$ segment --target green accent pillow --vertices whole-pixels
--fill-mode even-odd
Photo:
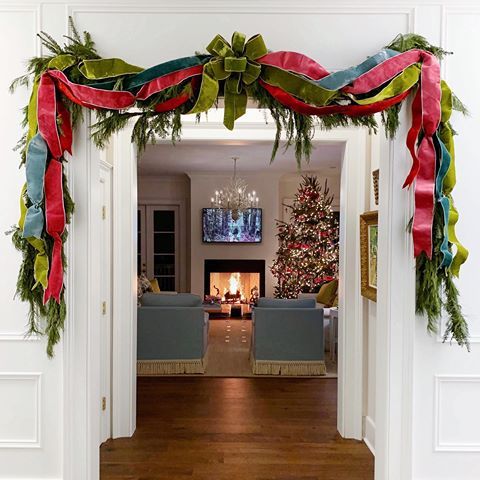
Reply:
[[[338,280],[333,280],[333,281],[326,283],[322,285],[316,297],[316,301],[323,304],[327,307],[331,307],[333,305],[335,298],[337,294],[338,284]]]

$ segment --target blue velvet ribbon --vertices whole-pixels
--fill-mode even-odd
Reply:
[[[384,61],[399,54],[399,52],[389,49],[383,49],[376,54],[368,58],[364,61],[356,66],[348,68],[344,70],[335,72],[329,75],[324,77],[316,82],[320,86],[329,90],[338,90],[353,82],[357,78]]]
[[[452,263],[453,259],[453,255],[449,247],[448,228],[449,222],[450,202],[443,192],[443,183],[451,162],[451,157],[445,145],[439,138],[436,133],[433,138],[433,139],[438,155],[439,162],[437,174],[435,182],[435,188],[436,198],[442,208],[444,225],[443,229],[444,233],[443,240],[440,249],[443,256],[443,259],[440,267],[444,267],[448,268]]]
[[[26,214],[23,232],[23,237],[27,238],[31,237],[40,238],[42,234],[44,225],[44,214],[41,207],[44,194],[44,180],[48,150],[47,145],[40,133],[37,133],[30,141],[27,149],[26,164],[27,195],[32,205],[28,209]]]

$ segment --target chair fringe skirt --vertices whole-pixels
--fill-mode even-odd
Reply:
[[[324,361],[281,361],[259,360],[252,359],[252,365],[253,373],[257,375],[269,375],[292,376],[313,376],[326,375],[327,373],[326,366]]]
[[[201,374],[205,373],[206,362],[202,359],[193,359],[189,360],[137,360],[137,376],[158,376],[165,375],[188,374]]]

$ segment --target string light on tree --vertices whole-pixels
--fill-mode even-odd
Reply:
[[[277,280],[275,295],[280,298],[296,298],[301,291],[313,291],[322,283],[336,277],[338,269],[338,225],[331,206],[333,199],[326,182],[324,186],[320,186],[316,176],[304,176],[292,206],[288,206],[291,210],[290,222],[277,221],[279,245],[277,252],[277,258],[271,267],[271,271]]]

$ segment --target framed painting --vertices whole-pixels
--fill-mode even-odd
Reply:
[[[377,263],[378,241],[378,211],[369,211],[360,215],[360,221],[361,277],[361,295],[375,302],[377,298]]]

